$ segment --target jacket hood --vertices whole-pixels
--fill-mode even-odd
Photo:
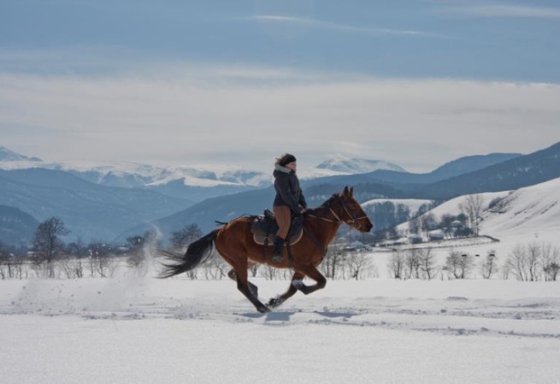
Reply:
[[[292,170],[286,167],[282,166],[278,164],[275,165],[275,171],[274,169],[273,175],[276,176],[277,172],[280,173],[286,173],[288,174],[293,172]]]

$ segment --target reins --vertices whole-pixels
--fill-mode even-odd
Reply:
[[[362,219],[367,218],[367,215],[356,217],[349,209],[340,195],[338,198],[344,210],[350,218],[350,220],[345,221],[335,212],[331,206],[331,201],[329,201],[324,205],[320,208],[328,208],[335,220],[330,219],[326,217],[321,216],[311,213],[306,213],[306,216],[337,224],[345,223],[350,226],[356,225],[361,229],[361,225],[358,221]],[[317,240],[313,234],[309,231],[305,225],[303,227],[304,230],[312,240],[322,251],[324,256],[325,254],[326,256],[327,248],[323,248],[322,244]]]
[[[306,216],[317,218],[325,221],[339,224],[344,223],[350,225],[357,224],[359,228],[361,225],[357,221],[362,219],[367,218],[367,215],[362,215],[364,216],[357,217],[350,211],[342,198],[339,198],[343,208],[351,219],[352,220],[345,221],[340,218],[332,208],[329,203],[327,206],[332,214],[336,220],[332,220],[324,217],[315,215],[310,213]]]

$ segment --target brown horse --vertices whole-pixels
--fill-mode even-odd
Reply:
[[[271,259],[273,251],[266,252],[267,258],[263,261],[263,247],[254,241],[251,226],[253,217],[241,217],[230,222],[190,244],[184,255],[176,255],[165,251],[166,256],[176,263],[171,265],[166,265],[162,277],[167,278],[193,269],[210,257],[212,253],[212,245],[215,244],[215,248],[222,258],[234,268],[227,274],[230,278],[237,281],[237,287],[253,304],[259,312],[264,313],[284,302],[299,290],[306,295],[326,286],[326,278],[316,269],[326,255],[327,247],[333,240],[341,224],[344,223],[361,232],[369,232],[374,226],[353,196],[353,188],[346,187],[341,195],[335,194],[317,208],[308,210],[304,213],[304,234],[300,241],[291,246],[293,260],[289,259],[285,246],[282,263],[273,263]],[[255,264],[267,264],[277,268],[292,268],[294,272],[291,283],[287,291],[281,295],[270,300],[266,306],[257,298],[257,287],[248,281],[248,268]],[[308,286],[303,284],[302,280],[306,276],[316,281],[316,284]]]

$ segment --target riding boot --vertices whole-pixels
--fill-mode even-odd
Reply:
[[[281,262],[283,258],[282,251],[283,244],[285,240],[277,235],[274,240],[274,254],[272,258],[272,262],[279,263]]]

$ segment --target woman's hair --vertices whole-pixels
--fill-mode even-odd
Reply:
[[[276,158],[276,164],[281,165],[279,166],[284,166],[290,163],[295,162],[296,162],[296,159],[294,155],[287,153],[286,153],[280,157]]]

